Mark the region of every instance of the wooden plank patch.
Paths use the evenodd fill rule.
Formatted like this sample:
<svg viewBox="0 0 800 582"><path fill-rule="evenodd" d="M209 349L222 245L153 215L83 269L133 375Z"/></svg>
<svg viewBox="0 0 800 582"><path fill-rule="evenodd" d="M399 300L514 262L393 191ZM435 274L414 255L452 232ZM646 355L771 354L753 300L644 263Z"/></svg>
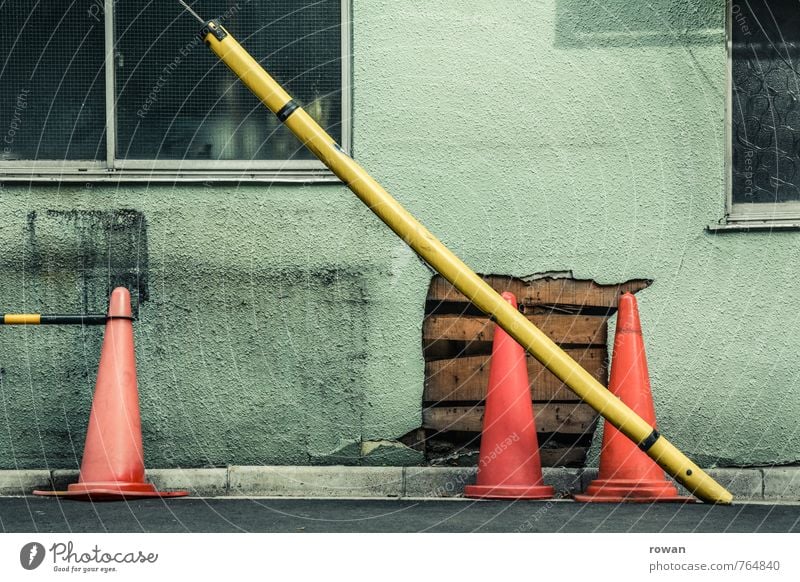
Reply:
<svg viewBox="0 0 800 582"><path fill-rule="evenodd" d="M426 376L424 392L423 425L429 441L428 456L451 455L461 447L475 448L482 428L483 406L487 391L492 340L496 326L445 279L437 275L432 279L426 303L426 316L423 326L423 347L426 363ZM614 285L601 285L592 280L546 277L529 281L505 276L489 275L482 278L498 292L510 291L515 294L526 317L564 350L602 384L607 384L606 353L608 315L615 313L620 293L641 291L651 283L647 280L637 279ZM599 415L534 358L529 355L526 360L534 405L543 466L582 466L587 456L589 437L595 430Z"/></svg>
<svg viewBox="0 0 800 582"><path fill-rule="evenodd" d="M600 285L593 281L545 278L533 281L525 289L525 294L519 301L526 306L563 306L596 307L616 309L620 294L627 292L635 293L647 287L651 283L646 280L633 280L617 285Z"/></svg>
<svg viewBox="0 0 800 582"><path fill-rule="evenodd" d="M579 434L587 433L593 430L598 415L591 407L583 402L567 403L550 404L536 410L536 424L537 432L546 433ZM484 406L446 406L427 408L423 409L423 427L439 431L461 431L480 432L482 428L482 422L484 411Z"/></svg>
<svg viewBox="0 0 800 582"><path fill-rule="evenodd" d="M588 451L588 447L577 447L553 448L540 448L540 455L542 466L547 467L555 467L566 466L575 467L584 465Z"/></svg>
<svg viewBox="0 0 800 582"><path fill-rule="evenodd" d="M626 292L634 293L647 287L651 282L643 279L632 280L616 285L601 285L592 280L578 280L567 278L543 278L528 282L515 278L489 275L481 277L498 292L511 291L516 295L520 304L526 307L547 306L564 306L615 309L620 294ZM427 298L428 301L469 302L467 298L441 276L437 276L432 279Z"/></svg>
<svg viewBox="0 0 800 582"><path fill-rule="evenodd" d="M423 327L423 349L427 358L457 357L467 355L490 354L496 324L485 317L450 315L432 315L425 319ZM599 316L548 314L546 315L531 315L527 318L556 343L562 345L606 345L606 318Z"/></svg>
<svg viewBox="0 0 800 582"><path fill-rule="evenodd" d="M427 298L428 301L451 301L468 302L468 299L445 279L438 274L431 281ZM515 294L518 298L524 294L524 290L526 283L520 279L504 276L496 276L489 275L480 277L497 291L501 293L505 291L510 291Z"/></svg>
<svg viewBox="0 0 800 582"><path fill-rule="evenodd" d="M466 357L426 362L426 376L424 392L424 401L429 402L458 401L464 402L485 400L488 385L490 356L472 356ZM528 356L526 360L533 399L542 401L557 400L578 400L577 396L532 356ZM606 385L606 348L572 348L565 351L600 382Z"/></svg>

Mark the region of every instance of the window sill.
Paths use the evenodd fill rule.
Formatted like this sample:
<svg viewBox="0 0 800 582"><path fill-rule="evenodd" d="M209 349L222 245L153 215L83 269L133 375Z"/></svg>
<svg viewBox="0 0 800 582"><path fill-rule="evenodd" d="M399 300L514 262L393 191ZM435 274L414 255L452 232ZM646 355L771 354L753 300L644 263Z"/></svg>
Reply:
<svg viewBox="0 0 800 582"><path fill-rule="evenodd" d="M714 224L706 226L706 231L714 234L738 232L765 232L788 231L796 231L800 230L800 221L724 221L718 224Z"/></svg>

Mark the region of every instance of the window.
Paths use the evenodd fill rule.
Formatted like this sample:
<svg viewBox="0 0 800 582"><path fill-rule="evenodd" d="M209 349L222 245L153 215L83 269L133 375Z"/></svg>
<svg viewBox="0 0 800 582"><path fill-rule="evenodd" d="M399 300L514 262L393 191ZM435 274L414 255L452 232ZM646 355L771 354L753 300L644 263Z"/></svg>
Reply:
<svg viewBox="0 0 800 582"><path fill-rule="evenodd" d="M0 15L5 31L0 37L4 63L0 69L0 130L3 139L0 160L0 179L122 179L161 180L254 179L300 181L333 179L332 174L253 96L198 38L199 23L184 12L178 3L96 0L10 0L0 3ZM347 151L350 143L349 46L349 0L206 0L196 7L205 18L219 18L237 39Z"/></svg>
<svg viewBox="0 0 800 582"><path fill-rule="evenodd" d="M773 225L798 223L800 219L800 14L796 0L748 0L729 3L729 44L731 89L729 105L730 123L728 187L728 222L760 223Z"/></svg>

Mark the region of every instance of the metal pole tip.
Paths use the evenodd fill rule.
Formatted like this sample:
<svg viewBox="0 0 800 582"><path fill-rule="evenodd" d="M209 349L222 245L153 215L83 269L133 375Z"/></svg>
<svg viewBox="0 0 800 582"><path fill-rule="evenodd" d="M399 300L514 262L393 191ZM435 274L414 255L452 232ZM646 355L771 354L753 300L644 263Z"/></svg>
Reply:
<svg viewBox="0 0 800 582"><path fill-rule="evenodd" d="M205 24L206 21L201 18L187 3L182 0L178 0L178 1L185 9L187 11L194 17L202 24Z"/></svg>

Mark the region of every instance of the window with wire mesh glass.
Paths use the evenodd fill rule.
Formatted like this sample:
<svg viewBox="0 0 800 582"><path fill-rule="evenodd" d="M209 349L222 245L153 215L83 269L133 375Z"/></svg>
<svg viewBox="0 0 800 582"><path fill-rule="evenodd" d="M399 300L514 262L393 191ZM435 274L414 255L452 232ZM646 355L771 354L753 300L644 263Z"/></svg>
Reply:
<svg viewBox="0 0 800 582"><path fill-rule="evenodd" d="M730 3L731 63L732 74L731 117L732 121L729 208L729 220L795 220L800 218L800 15L796 0L749 0Z"/></svg>
<svg viewBox="0 0 800 582"><path fill-rule="evenodd" d="M181 172L319 170L322 166L197 38L199 23L185 12L178 2L151 2L88 0L39 0L35 2L8 0L0 4L0 15L6 32L0 38L4 58L0 74L0 130L3 134L0 172L7 175L18 170L103 173L114 171ZM338 142L347 148L349 137L345 119L349 119L346 83L346 3L342 0L205 0L201 3L191 2L204 18L218 17L234 36Z"/></svg>

